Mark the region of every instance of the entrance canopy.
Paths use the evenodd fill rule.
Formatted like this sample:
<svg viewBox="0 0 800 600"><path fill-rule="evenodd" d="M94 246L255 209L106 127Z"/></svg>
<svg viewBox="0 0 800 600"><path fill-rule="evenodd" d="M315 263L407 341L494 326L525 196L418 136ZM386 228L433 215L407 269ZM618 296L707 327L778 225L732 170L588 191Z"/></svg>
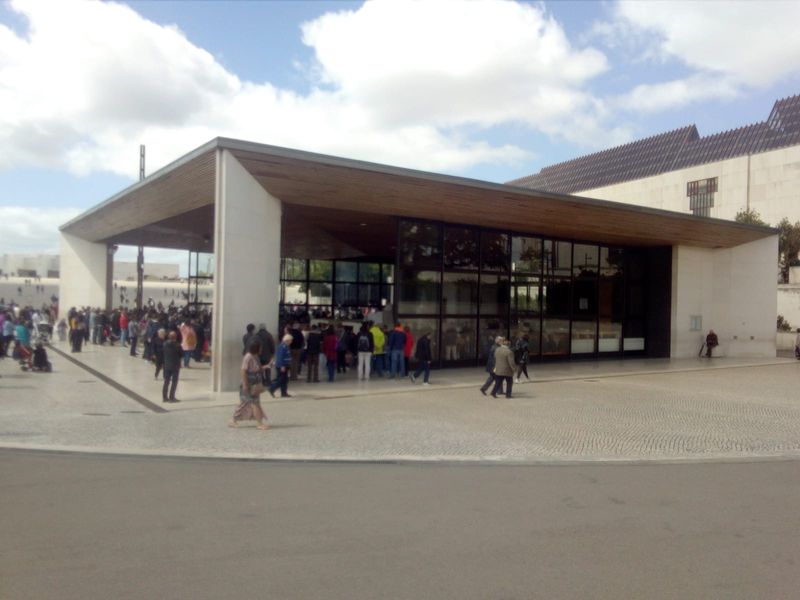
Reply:
<svg viewBox="0 0 800 600"><path fill-rule="evenodd" d="M302 258L393 257L396 216L444 221L569 239L630 246L666 246L681 245L708 248L730 248L776 234L774 229L672 212L388 166L218 137L60 227L62 231L91 242L185 249L213 253L220 152L228 150L265 191L282 202L281 255Z"/></svg>

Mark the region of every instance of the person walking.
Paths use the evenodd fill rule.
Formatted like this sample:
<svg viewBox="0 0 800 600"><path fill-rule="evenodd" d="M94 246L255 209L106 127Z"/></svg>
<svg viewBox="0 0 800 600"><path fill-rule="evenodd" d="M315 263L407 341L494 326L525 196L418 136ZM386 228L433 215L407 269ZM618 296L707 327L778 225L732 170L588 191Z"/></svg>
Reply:
<svg viewBox="0 0 800 600"><path fill-rule="evenodd" d="M246 325L246 331L242 338L242 356L244 356L248 351L251 338L256 332L256 328L254 324L250 323Z"/></svg>
<svg viewBox="0 0 800 600"><path fill-rule="evenodd" d="M292 363L292 356L290 346L293 340L293 335L288 333L283 336L282 340L277 349L274 364L277 371L277 377L270 385L268 389L271 396L274 397L276 389L280 388L281 392L281 397L291 397L288 391L288 385L290 370Z"/></svg>
<svg viewBox="0 0 800 600"><path fill-rule="evenodd" d="M426 330L416 342L415 357L418 363L416 371L408 376L414 384L417 378L424 372L423 385L429 385L430 367L432 360L432 355L430 341L430 332Z"/></svg>
<svg viewBox="0 0 800 600"><path fill-rule="evenodd" d="M166 336L166 330L162 328L158 330L158 331L152 342L152 355L155 365L155 379L157 380L160 373L164 365L164 347Z"/></svg>
<svg viewBox="0 0 800 600"><path fill-rule="evenodd" d="M516 340L514 351L514 356L517 366L515 376L515 383L521 383L521 374L524 373L527 380L529 381L530 379L527 369L528 359L529 361L529 338L528 334L522 334L524 335Z"/></svg>
<svg viewBox="0 0 800 600"><path fill-rule="evenodd" d="M336 336L333 326L329 326L323 339L323 353L326 358L326 364L328 375L328 382L333 382L335 376L337 365L338 351L337 349L339 341Z"/></svg>
<svg viewBox="0 0 800 600"><path fill-rule="evenodd" d="M488 352L487 364L485 369L488 374L487 380L485 382L480 388L481 393L485 396L487 391L495 382L494 370L495 364L495 353L498 347L502 346L503 336L498 336L494 338L494 343Z"/></svg>
<svg viewBox="0 0 800 600"><path fill-rule="evenodd" d="M240 403L234 412L228 426L236 428L239 422L245 420L256 420L258 430L267 430L269 426L266 415L260 403L260 395L263 391L263 382L262 371L269 365L261 365L260 358L261 345L258 339L254 338L249 347L247 352L243 358L240 371L241 380L239 394Z"/></svg>
<svg viewBox="0 0 800 600"><path fill-rule="evenodd" d="M369 323L363 323L361 327L357 338L356 345L358 356L357 376L359 380L365 381L370 379L372 354L374 347L374 341L369 330Z"/></svg>
<svg viewBox="0 0 800 600"><path fill-rule="evenodd" d="M706 357L711 358L713 349L719 345L718 339L717 335L712 328L706 337Z"/></svg>
<svg viewBox="0 0 800 600"><path fill-rule="evenodd" d="M509 347L510 343L508 339L503 339L502 343L495 351L495 365L494 369L495 383L491 396L497 399L497 395L502 389L503 382L505 382L506 388L506 398L512 398L513 376L516 370L513 351Z"/></svg>
<svg viewBox="0 0 800 600"><path fill-rule="evenodd" d="M319 383L319 369L320 355L322 351L322 335L317 324L313 324L306 340L307 383Z"/></svg>
<svg viewBox="0 0 800 600"><path fill-rule="evenodd" d="M164 360L164 381L162 389L162 401L165 402L175 403L180 401L175 396L181 366L182 350L177 341L177 333L174 331L170 331L167 340L164 344L163 348Z"/></svg>

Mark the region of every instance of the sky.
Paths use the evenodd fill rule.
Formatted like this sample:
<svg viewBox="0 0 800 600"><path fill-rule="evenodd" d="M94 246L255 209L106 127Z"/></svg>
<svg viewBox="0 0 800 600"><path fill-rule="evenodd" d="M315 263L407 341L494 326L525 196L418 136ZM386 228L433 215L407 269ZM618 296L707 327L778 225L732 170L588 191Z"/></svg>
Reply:
<svg viewBox="0 0 800 600"><path fill-rule="evenodd" d="M11 0L0 4L0 253L58 253L58 226L138 180L139 144L146 145L148 174L217 136L222 136L398 166L500 182L535 173L544 166L694 123L704 136L766 119L775 100L800 93L800 2L627 2L530 2L503 0L244 1L172 1ZM147 261L172 260L176 253L147 251ZM135 251L125 248L116 257L131 260Z"/></svg>

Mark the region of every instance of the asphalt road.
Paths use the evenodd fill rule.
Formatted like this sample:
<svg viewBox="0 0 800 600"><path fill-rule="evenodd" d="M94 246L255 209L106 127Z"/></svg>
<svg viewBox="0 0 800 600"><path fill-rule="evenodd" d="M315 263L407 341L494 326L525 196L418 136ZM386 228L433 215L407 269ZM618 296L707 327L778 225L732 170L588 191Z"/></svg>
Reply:
<svg viewBox="0 0 800 600"><path fill-rule="evenodd" d="M800 593L800 461L660 465L504 466L274 463L51 454L0 450L0 599L243 599L264 598L419 599L688 598L797 598Z"/></svg>

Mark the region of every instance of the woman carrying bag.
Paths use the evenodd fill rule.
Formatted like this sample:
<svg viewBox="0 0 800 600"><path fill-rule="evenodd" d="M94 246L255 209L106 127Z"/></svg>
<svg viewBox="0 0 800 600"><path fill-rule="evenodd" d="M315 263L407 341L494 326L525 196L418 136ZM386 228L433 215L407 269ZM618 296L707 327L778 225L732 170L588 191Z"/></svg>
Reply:
<svg viewBox="0 0 800 600"><path fill-rule="evenodd" d="M241 369L241 382L239 394L240 403L233 415L232 419L229 423L229 427L238 427L239 422L245 420L256 420L258 430L267 430L269 426L267 422L267 418L260 404L260 395L264 390L262 372L272 365L261 365L259 358L261 346L260 341L254 340L250 344L247 352L243 358Z"/></svg>

